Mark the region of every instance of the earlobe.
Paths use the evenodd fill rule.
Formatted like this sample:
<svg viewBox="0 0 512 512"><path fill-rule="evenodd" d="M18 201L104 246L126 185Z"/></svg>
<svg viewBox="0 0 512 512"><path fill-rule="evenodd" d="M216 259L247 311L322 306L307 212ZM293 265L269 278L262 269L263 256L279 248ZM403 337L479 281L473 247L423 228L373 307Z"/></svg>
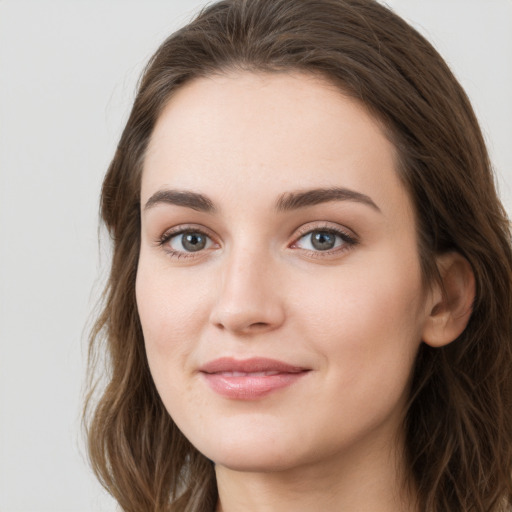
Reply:
<svg viewBox="0 0 512 512"><path fill-rule="evenodd" d="M441 283L436 283L431 295L431 299L427 305L428 309L423 331L423 341L433 347L440 347L448 344L455 340L465 329L471 316L473 303L475 295L475 281L473 271L468 261L461 255L455 252L451 252L438 257L437 264L441 278Z"/></svg>

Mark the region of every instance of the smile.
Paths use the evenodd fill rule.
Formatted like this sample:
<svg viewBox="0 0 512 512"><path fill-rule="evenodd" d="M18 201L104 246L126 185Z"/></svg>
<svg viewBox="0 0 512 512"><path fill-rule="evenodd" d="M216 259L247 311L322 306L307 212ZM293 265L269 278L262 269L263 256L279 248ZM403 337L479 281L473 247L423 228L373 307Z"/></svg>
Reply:
<svg viewBox="0 0 512 512"><path fill-rule="evenodd" d="M288 387L296 382L308 373L310 369L291 365L277 360L262 358L253 358L245 360L238 360L231 358L221 358L210 362L200 368L199 371L211 389L218 394L224 397L235 400L257 400L275 391Z"/></svg>

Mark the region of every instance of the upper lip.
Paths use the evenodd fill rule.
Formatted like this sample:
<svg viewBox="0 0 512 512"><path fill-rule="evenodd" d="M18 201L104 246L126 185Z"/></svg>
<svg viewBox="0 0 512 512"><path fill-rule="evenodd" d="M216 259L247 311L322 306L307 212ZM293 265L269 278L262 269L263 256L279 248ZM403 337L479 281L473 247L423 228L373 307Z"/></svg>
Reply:
<svg viewBox="0 0 512 512"><path fill-rule="evenodd" d="M240 372L245 373L268 372L291 373L297 373L309 370L308 368L297 366L273 359L257 357L240 360L229 357L223 357L210 361L199 368L200 372L211 374L225 372Z"/></svg>

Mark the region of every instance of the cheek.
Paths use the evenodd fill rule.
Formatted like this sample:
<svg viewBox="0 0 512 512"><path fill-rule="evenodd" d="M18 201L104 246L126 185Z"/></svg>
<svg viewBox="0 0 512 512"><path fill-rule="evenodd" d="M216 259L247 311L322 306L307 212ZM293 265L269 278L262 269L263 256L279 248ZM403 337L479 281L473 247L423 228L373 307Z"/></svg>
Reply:
<svg viewBox="0 0 512 512"><path fill-rule="evenodd" d="M198 337L202 328L204 318L207 318L207 312L203 306L205 284L203 280L193 279L185 273L170 272L161 263L144 260L142 256L139 264L136 283L136 293L137 305L143 333L147 357L153 379L165 403L174 395L181 392L187 384L182 378L189 372L190 355L194 347L194 342Z"/></svg>
<svg viewBox="0 0 512 512"><path fill-rule="evenodd" d="M138 310L146 342L160 351L166 351L173 346L172 340L187 340L191 331L201 326L200 318L207 314L202 305L206 296L205 292L208 288L204 276L199 276L195 270L178 272L170 270L165 264L147 257L142 253L139 263L136 281L136 297Z"/></svg>
<svg viewBox="0 0 512 512"><path fill-rule="evenodd" d="M421 287L421 274L414 264L410 266L380 265L380 271L368 266L361 270L347 267L305 296L301 308L304 313L298 330L320 356L322 361L322 372L325 377L323 390L315 398L318 410L323 412L318 414L326 439L337 439L342 429L347 438L361 435L388 421L397 428L407 400L409 383L414 362L421 339L422 312Z"/></svg>
<svg viewBox="0 0 512 512"><path fill-rule="evenodd" d="M196 404L200 404L203 397L191 397L196 393L191 389L190 370L190 354L193 349L192 340L196 339L199 322L198 294L197 287L192 286L188 279L178 279L174 272L171 279L168 269L159 267L141 257L139 264L136 283L136 293L137 305L142 328L147 358L152 378L160 396L168 411L173 411L173 418L185 416L186 403L181 399L185 395ZM187 429L187 422L180 427ZM201 407L195 409L200 411Z"/></svg>
<svg viewBox="0 0 512 512"><path fill-rule="evenodd" d="M379 261L353 265L340 266L335 275L331 275L305 295L300 307L302 322L300 330L308 335L333 371L341 370L347 384L357 382L363 385L377 374L392 381L395 377L402 382L408 378L420 342L423 320L423 308L421 272L416 258L400 258L393 252L379 254ZM304 289L304 283L297 286Z"/></svg>

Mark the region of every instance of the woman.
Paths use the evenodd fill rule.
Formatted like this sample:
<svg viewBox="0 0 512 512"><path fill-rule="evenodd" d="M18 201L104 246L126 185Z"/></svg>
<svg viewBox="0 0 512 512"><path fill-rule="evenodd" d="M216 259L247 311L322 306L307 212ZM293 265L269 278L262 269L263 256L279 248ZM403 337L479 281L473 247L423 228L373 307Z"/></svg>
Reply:
<svg viewBox="0 0 512 512"><path fill-rule="evenodd" d="M91 340L91 362L102 338L109 357L109 381L98 402L87 404L90 458L99 478L125 511L240 510L504 511L510 509L512 448L511 391L511 252L508 222L495 190L485 145L468 99L440 56L419 34L386 8L371 0L225 0L207 7L195 20L165 41L147 66L131 113L102 190L102 215L114 241L113 263L104 306Z"/></svg>

